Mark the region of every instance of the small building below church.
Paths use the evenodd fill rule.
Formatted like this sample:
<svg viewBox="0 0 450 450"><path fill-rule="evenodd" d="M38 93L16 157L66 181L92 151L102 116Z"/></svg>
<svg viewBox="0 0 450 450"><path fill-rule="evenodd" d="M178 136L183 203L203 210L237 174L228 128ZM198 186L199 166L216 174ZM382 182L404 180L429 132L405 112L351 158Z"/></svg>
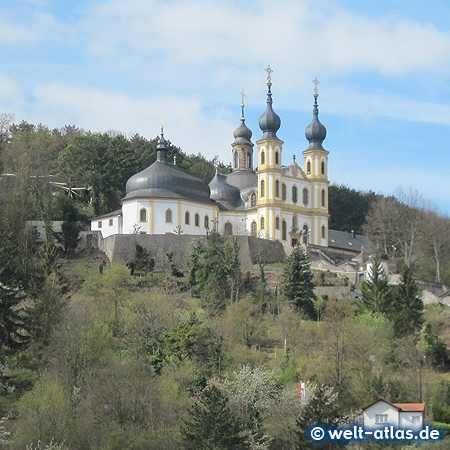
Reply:
<svg viewBox="0 0 450 450"><path fill-rule="evenodd" d="M168 145L162 130L157 147L157 160L150 166L130 178L126 184L126 194L122 201L122 209L94 218L91 223L91 230L101 232L103 238L116 234L151 234L181 233L188 235L207 235L211 230L226 235L250 235L265 239L280 241L287 252L300 242L328 248L328 151L322 146L326 136L326 129L319 120L317 84L315 89L312 121L304 130L308 145L303 154L303 165L298 164L295 159L287 166L282 164L283 140L277 135L282 121L273 109L271 70L268 70L266 108L259 120L261 134L256 142L256 149L252 141L252 132L245 123L244 106L242 101L240 124L234 131L231 149L233 171L227 175L217 172L209 185L179 169L167 159Z"/></svg>

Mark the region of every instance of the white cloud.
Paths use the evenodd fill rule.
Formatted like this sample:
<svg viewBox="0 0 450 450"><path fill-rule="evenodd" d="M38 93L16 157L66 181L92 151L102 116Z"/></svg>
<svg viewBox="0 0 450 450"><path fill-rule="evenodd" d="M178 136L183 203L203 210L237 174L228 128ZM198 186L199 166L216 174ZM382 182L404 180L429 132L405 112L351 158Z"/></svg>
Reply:
<svg viewBox="0 0 450 450"><path fill-rule="evenodd" d="M0 74L0 109L3 105L6 109L7 106L16 105L22 100L22 90L18 82L14 79L5 75Z"/></svg>
<svg viewBox="0 0 450 450"><path fill-rule="evenodd" d="M180 146L188 153L201 153L209 157L219 156L223 160L230 159L230 145L221 146L220 143L231 142L233 126L226 112L207 114L203 111L199 100L195 98L167 96L159 96L144 98L134 98L130 96L105 90L86 88L58 83L51 83L38 86L35 91L34 109L30 118L36 121L41 121L55 127L60 127L66 124L75 124L86 129L102 131L116 130L130 134L139 133L148 137L155 137L158 133L161 122L165 125L167 137L176 145Z"/></svg>

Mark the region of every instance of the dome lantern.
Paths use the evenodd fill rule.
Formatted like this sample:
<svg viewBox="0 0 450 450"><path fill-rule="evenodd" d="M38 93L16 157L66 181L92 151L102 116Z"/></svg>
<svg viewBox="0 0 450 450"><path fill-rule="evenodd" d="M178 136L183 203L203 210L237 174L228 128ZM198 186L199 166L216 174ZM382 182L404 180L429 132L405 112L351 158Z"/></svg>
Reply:
<svg viewBox="0 0 450 450"><path fill-rule="evenodd" d="M327 131L324 125L320 122L319 117L319 109L317 100L319 95L319 82L317 78L313 79L314 87L313 94L314 98L313 113L313 117L311 123L306 127L305 132L305 136L309 143L309 149L323 149L322 144L326 137Z"/></svg>
<svg viewBox="0 0 450 450"><path fill-rule="evenodd" d="M266 82L268 89L267 93L266 108L265 112L260 116L259 123L260 128L263 132L263 138L277 138L276 133L279 129L281 125L281 121L279 116L273 111L272 104L273 103L272 98L271 86L272 86L271 74L273 71L269 65L266 69L267 75L267 80Z"/></svg>

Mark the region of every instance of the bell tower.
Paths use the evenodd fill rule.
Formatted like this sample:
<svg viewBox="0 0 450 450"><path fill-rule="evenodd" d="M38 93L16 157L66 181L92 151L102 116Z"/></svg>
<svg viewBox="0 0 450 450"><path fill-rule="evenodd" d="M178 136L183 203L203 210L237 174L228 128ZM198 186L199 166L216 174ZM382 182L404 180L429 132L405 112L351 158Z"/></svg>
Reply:
<svg viewBox="0 0 450 450"><path fill-rule="evenodd" d="M244 170L249 171L253 171L253 144L251 141L252 133L245 123L245 116L244 112L245 104L245 95L243 91L241 91L241 125L233 132L234 140L232 144L233 160L233 171L240 171Z"/></svg>
<svg viewBox="0 0 450 450"><path fill-rule="evenodd" d="M266 79L267 91L266 109L259 119L259 125L263 135L257 142L257 151L258 169L257 173L258 183L258 190L257 203L259 220L258 225L259 236L268 239L275 239L275 222L276 214L275 209L281 198L281 171L282 149L283 141L278 138L276 134L281 125L280 117L275 113L272 106L273 102L272 97L272 80L271 75L273 71L269 65L266 69L267 75Z"/></svg>

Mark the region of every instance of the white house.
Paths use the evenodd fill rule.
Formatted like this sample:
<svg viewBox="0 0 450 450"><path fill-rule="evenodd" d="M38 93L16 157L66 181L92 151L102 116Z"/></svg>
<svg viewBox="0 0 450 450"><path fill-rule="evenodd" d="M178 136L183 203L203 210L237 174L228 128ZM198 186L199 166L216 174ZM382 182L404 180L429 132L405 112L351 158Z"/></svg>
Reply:
<svg viewBox="0 0 450 450"><path fill-rule="evenodd" d="M387 425L391 425L404 428L419 429L423 427L425 410L425 403L392 403L383 399L379 399L365 408L362 414L362 422L364 427L369 428L375 428Z"/></svg>

